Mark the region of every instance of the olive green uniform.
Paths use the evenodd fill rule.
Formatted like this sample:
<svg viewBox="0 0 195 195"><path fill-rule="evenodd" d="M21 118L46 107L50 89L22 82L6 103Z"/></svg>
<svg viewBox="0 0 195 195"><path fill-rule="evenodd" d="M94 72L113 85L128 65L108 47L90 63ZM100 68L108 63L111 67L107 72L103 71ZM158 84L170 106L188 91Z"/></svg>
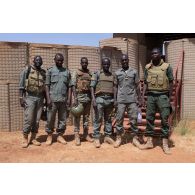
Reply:
<svg viewBox="0 0 195 195"><path fill-rule="evenodd" d="M94 120L94 130L93 137L95 138L99 138L100 136L100 130L103 117L104 117L104 132L106 136L110 136L112 133L112 123L111 116L113 109L113 101L114 103L113 94L113 83L114 79L112 73L108 72L110 73L105 74L103 70L102 70L93 74L90 86L94 88L95 90L95 96L97 105L97 109L94 110L94 115L95 113Z"/></svg>
<svg viewBox="0 0 195 195"><path fill-rule="evenodd" d="M31 67L27 68L21 72L20 76L19 87L20 90L24 90L26 91L26 95L25 99L26 105L24 109L24 122L23 133L25 134L29 134L30 132L34 133L38 133L39 123L41 116L43 105L44 100L45 82L45 70L41 69L40 70L36 70L32 65Z"/></svg>
<svg viewBox="0 0 195 195"><path fill-rule="evenodd" d="M171 106L170 108L169 93L169 82L173 81L173 73L172 69L170 65L161 60L160 64L157 66L153 66L152 62L146 66L144 74L144 81L146 85L147 83L147 105L146 118L147 122L146 131L146 136L153 136L154 130L154 126L155 114L158 110L159 111L161 116L161 122L162 138L168 138L169 134L169 131L168 118L170 114ZM159 73L156 72L158 71Z"/></svg>
<svg viewBox="0 0 195 195"><path fill-rule="evenodd" d="M75 86L77 95L78 103L82 104L84 108L82 115L83 115L83 128L84 132L87 131L88 131L89 125L89 120L91 104L91 100L90 83L92 74L91 73L89 70L87 72L83 72L83 70L81 69L79 69L73 73L72 78L72 85ZM74 117L74 123L75 129L74 127L74 132L79 132L80 130L80 122L81 116L79 117Z"/></svg>
<svg viewBox="0 0 195 195"><path fill-rule="evenodd" d="M46 75L46 84L49 88L49 94L52 102L52 106L48 109L48 117L46 127L46 132L49 134L53 133L54 129L54 125L56 116L57 111L58 113L58 125L56 131L58 134L62 134L65 132L66 128L66 118L67 108L66 104L67 104L68 93L68 89L72 86L70 73L68 69L64 67L60 67L58 68L55 64L54 66L48 69Z"/></svg>
<svg viewBox="0 0 195 195"><path fill-rule="evenodd" d="M127 110L128 115L131 126L132 131L136 134L138 131L137 125L138 105L137 107L138 97L136 91L137 88L139 84L139 79L137 71L133 68L129 67L130 68L126 71L122 68L118 69L115 73L114 79L114 83L117 87L118 88L117 95L117 99L118 107L117 105L116 125L116 130L119 135L123 132L123 125L125 110Z"/></svg>

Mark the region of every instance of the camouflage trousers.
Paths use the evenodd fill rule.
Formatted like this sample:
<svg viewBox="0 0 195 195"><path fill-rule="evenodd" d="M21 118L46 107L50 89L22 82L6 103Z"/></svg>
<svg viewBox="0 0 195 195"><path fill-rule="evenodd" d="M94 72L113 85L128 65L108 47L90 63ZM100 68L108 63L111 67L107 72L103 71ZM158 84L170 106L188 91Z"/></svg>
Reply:
<svg viewBox="0 0 195 195"><path fill-rule="evenodd" d="M44 98L43 97L31 96L27 96L25 102L26 100L26 105L24 109L24 122L23 133L25 134L29 134L31 132L38 133L39 123L41 116L43 105Z"/></svg>
<svg viewBox="0 0 195 195"><path fill-rule="evenodd" d="M52 102L52 107L50 108L48 108L47 122L46 127L46 131L49 135L50 134L54 132L54 128L55 124L56 115L58 112L58 121L56 131L59 134L64 134L64 133L66 129L66 121L67 109L66 102Z"/></svg>
<svg viewBox="0 0 195 195"><path fill-rule="evenodd" d="M117 108L116 123L116 130L118 134L119 134L123 133L124 129L123 126L125 111L127 111L128 116L131 127L132 132L136 134L138 133L137 123L138 107L136 103L119 103Z"/></svg>
<svg viewBox="0 0 195 195"><path fill-rule="evenodd" d="M146 118L147 122L146 131L146 136L152 136L154 132L154 125L155 115L157 111L157 109L160 113L161 119L161 123L162 137L164 138L168 138L169 134L169 129L168 118L170 114L170 105L169 98L167 95L163 95L156 94L152 95L148 95L147 98L147 105Z"/></svg>
<svg viewBox="0 0 195 195"><path fill-rule="evenodd" d="M83 105L84 109L83 114L82 113L83 119L83 128L84 132L87 131L88 131L89 123L90 110L91 106L91 100L89 103L89 101L87 102L79 102ZM79 117L74 117L74 132L79 132L80 130L80 124L81 116Z"/></svg>
<svg viewBox="0 0 195 195"><path fill-rule="evenodd" d="M103 118L104 120L104 134L109 136L112 135L112 121L111 116L113 109L113 98L108 97L108 98L101 97L97 97L96 99L97 107L94 111L94 125L93 123L94 128L93 137L95 138L99 138L100 136L100 131Z"/></svg>

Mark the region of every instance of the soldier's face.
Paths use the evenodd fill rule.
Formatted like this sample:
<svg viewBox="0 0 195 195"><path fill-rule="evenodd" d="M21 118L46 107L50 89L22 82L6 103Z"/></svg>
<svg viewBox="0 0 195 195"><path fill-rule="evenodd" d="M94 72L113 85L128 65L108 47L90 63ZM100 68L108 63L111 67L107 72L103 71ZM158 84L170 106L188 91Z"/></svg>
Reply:
<svg viewBox="0 0 195 195"><path fill-rule="evenodd" d="M102 64L102 67L104 72L108 72L110 67L110 63L106 61Z"/></svg>
<svg viewBox="0 0 195 195"><path fill-rule="evenodd" d="M81 64L83 70L86 70L88 66L88 60L86 59L82 59Z"/></svg>
<svg viewBox="0 0 195 195"><path fill-rule="evenodd" d="M161 57L160 53L157 49L153 49L155 50L152 50L151 57L153 61L157 61L161 59Z"/></svg>
<svg viewBox="0 0 195 195"><path fill-rule="evenodd" d="M40 68L43 63L42 60L42 58L38 56L38 58L37 56L34 60L34 65L36 68Z"/></svg>
<svg viewBox="0 0 195 195"><path fill-rule="evenodd" d="M121 61L122 67L123 69L127 69L129 66L129 59L126 57L122 57Z"/></svg>
<svg viewBox="0 0 195 195"><path fill-rule="evenodd" d="M55 60L56 66L61 67L62 67L64 60L62 57L58 56L55 58Z"/></svg>

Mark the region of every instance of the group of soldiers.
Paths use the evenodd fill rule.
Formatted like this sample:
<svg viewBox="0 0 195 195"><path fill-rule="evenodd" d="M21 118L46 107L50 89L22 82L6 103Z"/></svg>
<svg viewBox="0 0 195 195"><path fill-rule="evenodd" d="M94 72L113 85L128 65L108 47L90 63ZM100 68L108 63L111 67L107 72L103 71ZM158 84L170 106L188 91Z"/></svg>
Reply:
<svg viewBox="0 0 195 195"><path fill-rule="evenodd" d="M163 149L164 153L170 154L170 149L168 145L169 130L168 119L171 111L170 98L172 90L173 76L172 69L170 65L164 62L161 58L161 51L157 48L152 49L151 62L145 66L144 91L142 95L140 89L140 82L137 70L129 66L129 58L125 53L121 57L121 68L117 70L113 75L110 71L111 60L106 57L101 60L102 69L92 73L88 68L88 58L82 57L80 63L80 68L71 74L68 68L63 67L64 58L62 54L57 53L54 59L55 65L48 69L47 72L41 68L43 63L41 56L35 56L33 64L21 72L19 88L20 94L20 103L24 110L24 122L22 148L26 148L30 144L38 146L42 144L36 139L43 106L46 101L47 109L47 117L46 128L47 136L46 145L51 145L53 141L53 136L55 124L56 113L58 113L58 121L56 130L58 143L67 144L63 136L66 130L67 110L69 107L76 108L78 112L72 112L74 117L74 129L75 145L80 146L82 140L93 142L96 148L101 147L100 136L100 131L103 120L104 122L104 142L113 145L116 149L121 145L123 136L124 129L123 124L125 112L127 112L133 137L132 144L141 149L146 149L153 148L153 138L155 114L157 110L161 113ZM144 94L147 93L147 110L146 117L147 123L145 135L147 139L146 143L141 143L141 138L138 133L137 119L139 107L145 106ZM92 103L94 111L93 132L92 138L89 133L89 120L91 104ZM115 139L113 138L112 121L112 115L114 107L116 111L116 135ZM83 137L79 136L80 126L81 115L83 120Z"/></svg>

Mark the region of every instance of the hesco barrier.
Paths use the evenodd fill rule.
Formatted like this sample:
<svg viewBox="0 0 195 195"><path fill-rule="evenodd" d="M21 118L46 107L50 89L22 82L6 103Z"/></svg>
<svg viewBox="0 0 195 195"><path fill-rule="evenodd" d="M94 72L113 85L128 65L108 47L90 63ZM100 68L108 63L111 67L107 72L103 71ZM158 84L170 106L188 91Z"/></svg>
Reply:
<svg viewBox="0 0 195 195"><path fill-rule="evenodd" d="M184 80L184 82L182 86L182 117L188 119L195 119L195 102L194 104L195 100L195 79L193 79L190 81Z"/></svg>
<svg viewBox="0 0 195 195"><path fill-rule="evenodd" d="M88 67L90 71L94 71L99 70L100 66L100 51L98 47L79 46L78 46L68 46L68 66L71 71L76 71L76 70L81 67L80 62L81 58L83 57L87 57L88 59L88 63L89 63Z"/></svg>
<svg viewBox="0 0 195 195"><path fill-rule="evenodd" d="M19 101L18 82L17 81L13 82L7 81L2 81L1 79L0 84L0 106L1 104L0 111L0 130L7 131L14 131L21 130L23 125L23 110L20 106Z"/></svg>
<svg viewBox="0 0 195 195"><path fill-rule="evenodd" d="M175 70L177 64L182 50L184 50L184 62L183 66L182 87L182 118L195 118L195 106L194 102L195 96L195 81L194 77L195 71L195 65L194 67L195 61L195 38L190 38L192 39L182 39L174 41L170 41L170 42L166 44L166 61L172 65L174 71L174 68ZM181 69L179 70L178 79L182 78L181 77Z"/></svg>
<svg viewBox="0 0 195 195"><path fill-rule="evenodd" d="M23 112L24 112L22 107L20 106L19 101L18 83L18 82L15 83L9 83L9 93L10 109L10 131L13 131L22 130L23 124Z"/></svg>
<svg viewBox="0 0 195 195"><path fill-rule="evenodd" d="M43 64L42 68L44 68L46 70L55 64L54 62L54 58L56 53L61 53L64 57L64 62L63 66L66 67L68 66L68 51L67 46L63 45L51 44L31 44L33 43L29 44L29 52L30 64L34 64L33 63L34 56L39 55L41 56L43 60Z"/></svg>
<svg viewBox="0 0 195 195"><path fill-rule="evenodd" d="M28 45L27 43L9 42L0 42L0 80L19 80L19 74L22 68L24 68L28 63Z"/></svg>
<svg viewBox="0 0 195 195"><path fill-rule="evenodd" d="M147 50L146 46L142 45L139 45L139 58L138 56L139 62L139 72L138 70L139 74L140 80L143 80L144 78L144 71L146 63L147 63L146 58L147 54Z"/></svg>
<svg viewBox="0 0 195 195"><path fill-rule="evenodd" d="M173 70L175 70L180 56L180 54L183 48L183 41L181 40L175 40L177 41L172 41L168 43L166 43L166 48L165 46L166 52L166 62L170 63L171 67L172 65ZM179 70L178 74L178 78L181 78L181 70Z"/></svg>
<svg viewBox="0 0 195 195"><path fill-rule="evenodd" d="M138 42L136 40L124 38L113 38L109 39L105 39L100 41L100 46L101 48L109 46L110 47L114 47L121 51L124 54L128 54L129 58L129 62L130 66L138 70Z"/></svg>
<svg viewBox="0 0 195 195"><path fill-rule="evenodd" d="M9 109L9 86L7 82L5 81L1 81L0 84L0 131L2 130L6 131L10 131L10 126Z"/></svg>
<svg viewBox="0 0 195 195"><path fill-rule="evenodd" d="M114 33L113 36L115 38L119 37L132 39L138 41L140 45L141 44L145 44L146 42L145 37L145 33Z"/></svg>

